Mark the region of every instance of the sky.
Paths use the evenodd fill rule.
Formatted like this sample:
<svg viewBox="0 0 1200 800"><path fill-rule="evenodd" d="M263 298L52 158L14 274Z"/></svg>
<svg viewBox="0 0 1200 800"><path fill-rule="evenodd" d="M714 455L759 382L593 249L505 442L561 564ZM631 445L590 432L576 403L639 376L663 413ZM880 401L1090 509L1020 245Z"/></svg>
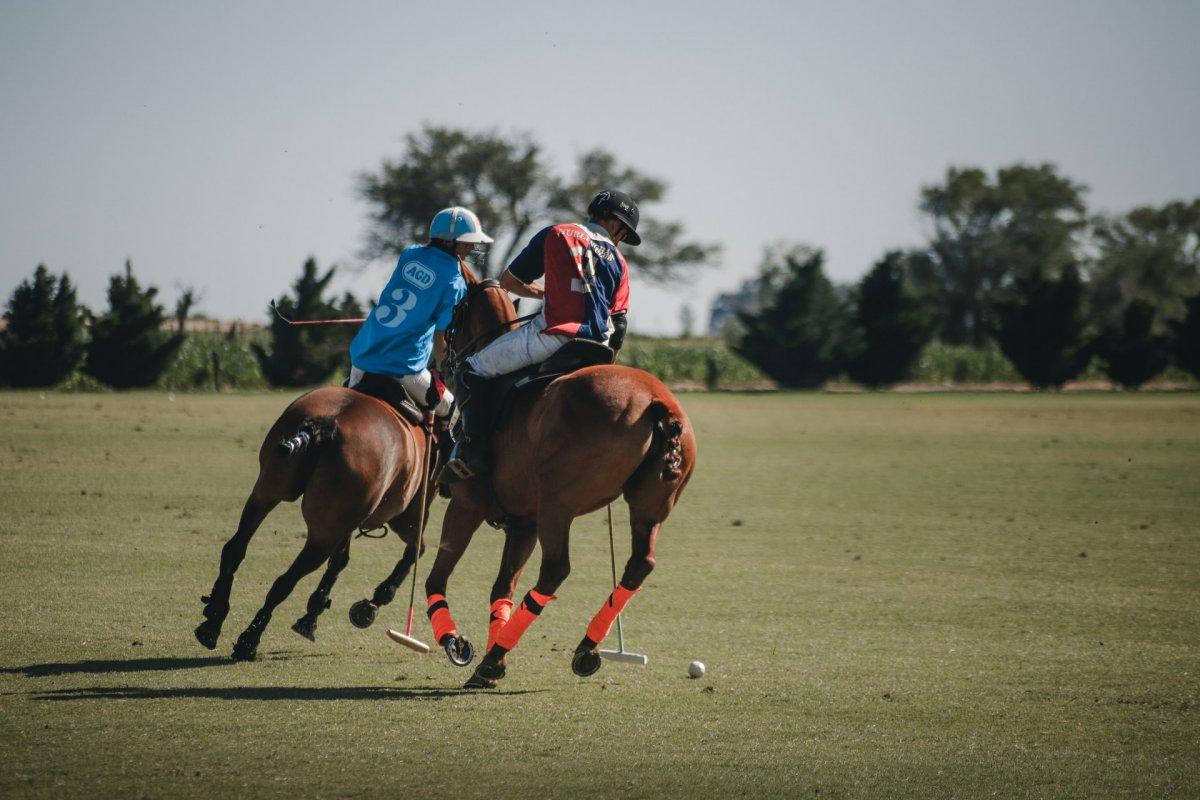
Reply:
<svg viewBox="0 0 1200 800"><path fill-rule="evenodd" d="M68 2L0 2L0 296L5 297L41 263L78 283L82 302L103 309L108 277L131 258L135 273L171 304L184 285L201 290L199 310L212 316L264 321L267 301L285 291L307 257L339 266L337 288L375 296L394 265L360 260L369 210L356 194L356 176L402 154L404 136L425 123L533 135L561 171L598 146L670 185L666 201L646 211L682 222L691 236L723 245L719 264L658 287L634 276L630 328L641 333L676 334L684 305L703 327L712 297L755 275L765 245L785 240L823 247L830 276L843 283L860 277L887 249L918 244L928 231L916 207L920 187L942 179L948 166L1051 162L1087 187L1091 209L1111 213L1200 195L1200 2L1027 2L618 2L611 3L527 2Z"/></svg>

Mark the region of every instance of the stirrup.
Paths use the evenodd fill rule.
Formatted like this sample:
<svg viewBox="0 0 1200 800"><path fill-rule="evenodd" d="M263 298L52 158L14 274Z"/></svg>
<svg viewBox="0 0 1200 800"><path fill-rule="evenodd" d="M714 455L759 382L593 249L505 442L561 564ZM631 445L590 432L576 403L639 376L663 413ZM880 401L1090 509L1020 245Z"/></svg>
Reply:
<svg viewBox="0 0 1200 800"><path fill-rule="evenodd" d="M459 458L454 458L446 463L439 477L439 482L444 483L452 483L461 480L465 480L474 477L477 473L469 467L467 463Z"/></svg>
<svg viewBox="0 0 1200 800"><path fill-rule="evenodd" d="M455 447L438 477L440 483L451 483L472 478L487 471L489 458L476 458L477 465L473 468L467 459L461 455L462 443L458 443Z"/></svg>

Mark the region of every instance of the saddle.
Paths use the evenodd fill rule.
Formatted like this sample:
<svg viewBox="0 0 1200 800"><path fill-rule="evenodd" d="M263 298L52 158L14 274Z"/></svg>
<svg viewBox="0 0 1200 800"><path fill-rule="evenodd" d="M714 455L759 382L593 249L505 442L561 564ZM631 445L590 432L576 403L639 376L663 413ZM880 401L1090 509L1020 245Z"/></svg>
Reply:
<svg viewBox="0 0 1200 800"><path fill-rule="evenodd" d="M494 417L493 430L499 429L506 420L515 401L522 393L543 387L559 377L589 366L615 363L616 352L600 342L584 339L573 339L565 344L545 361L497 378L494 391L496 413Z"/></svg>
<svg viewBox="0 0 1200 800"><path fill-rule="evenodd" d="M412 424L419 425L423 423L425 414L417 398L412 397L400 381L384 375L365 373L362 379L351 389L383 401L393 409L404 419Z"/></svg>

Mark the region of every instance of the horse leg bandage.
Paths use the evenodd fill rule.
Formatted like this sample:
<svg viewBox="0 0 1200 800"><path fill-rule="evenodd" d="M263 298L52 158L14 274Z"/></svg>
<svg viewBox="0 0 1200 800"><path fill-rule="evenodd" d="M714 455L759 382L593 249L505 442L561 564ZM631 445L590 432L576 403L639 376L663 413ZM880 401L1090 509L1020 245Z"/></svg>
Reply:
<svg viewBox="0 0 1200 800"><path fill-rule="evenodd" d="M602 607L593 618L588 627L586 634L587 638L598 645L606 638L615 620L628 602L639 590L630 590L622 585L618 584Z"/></svg>
<svg viewBox="0 0 1200 800"><path fill-rule="evenodd" d="M501 598L492 603L491 608L487 646L485 652L489 651L496 642L499 633L510 618L512 614L513 603L511 599Z"/></svg>
<svg viewBox="0 0 1200 800"><path fill-rule="evenodd" d="M435 640L440 644L445 636L457 634L456 626L450 612L445 596L440 594L433 594L428 596L428 601L427 615L431 621Z"/></svg>
<svg viewBox="0 0 1200 800"><path fill-rule="evenodd" d="M540 614L547 603L555 599L555 595L546 595L531 589L526 595L520 606L499 632L495 644L507 651L511 651L516 645L526 630Z"/></svg>

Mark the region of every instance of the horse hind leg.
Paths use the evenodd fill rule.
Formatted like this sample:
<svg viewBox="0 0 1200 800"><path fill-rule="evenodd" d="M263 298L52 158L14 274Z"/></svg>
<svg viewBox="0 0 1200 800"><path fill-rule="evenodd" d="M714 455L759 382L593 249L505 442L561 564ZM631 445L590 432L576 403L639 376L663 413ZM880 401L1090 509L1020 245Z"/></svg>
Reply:
<svg viewBox="0 0 1200 800"><path fill-rule="evenodd" d="M375 588L372 598L359 600L350 607L349 616L351 623L356 627L363 629L370 627L375 620L378 609L393 601L398 590L416 561L417 553L418 524L419 520L417 503L413 502L402 514L388 521L388 527L400 537L405 546L401 557L389 575Z"/></svg>
<svg viewBox="0 0 1200 800"><path fill-rule="evenodd" d="M263 606L237 640L232 655L235 660L248 661L257 659L257 647L275 608L288 597L299 580L317 569L329 556L333 548L332 542L340 541L340 537L318 538L310 538L287 571L278 577L268 593Z"/></svg>
<svg viewBox="0 0 1200 800"><path fill-rule="evenodd" d="M350 538L331 556L325 573L308 601L305 614L293 624L292 630L311 641L315 641L315 633L317 618L331 606L330 593L340 574L349 562Z"/></svg>
<svg viewBox="0 0 1200 800"><path fill-rule="evenodd" d="M399 587L403 582L416 560L416 544L406 545L401 557L389 575L375 588L372 598L359 600L349 608L349 618L354 626L363 629L370 627L375 620L378 609L393 601Z"/></svg>
<svg viewBox="0 0 1200 800"><path fill-rule="evenodd" d="M196 639L207 649L215 649L223 623L230 609L229 600L235 574L244 558L250 540L265 518L278 505L279 499L269 499L261 496L256 487L245 503L236 532L224 545L221 554L219 573L209 594L201 598L204 605L203 613L205 620L194 631Z"/></svg>
<svg viewBox="0 0 1200 800"><path fill-rule="evenodd" d="M632 550L621 579L591 621L573 656L572 669L576 674L585 677L595 673L601 667L601 661L597 648L609 633L613 624L628 603L638 591L655 566L655 545L662 523L654 518L634 515L631 519Z"/></svg>

